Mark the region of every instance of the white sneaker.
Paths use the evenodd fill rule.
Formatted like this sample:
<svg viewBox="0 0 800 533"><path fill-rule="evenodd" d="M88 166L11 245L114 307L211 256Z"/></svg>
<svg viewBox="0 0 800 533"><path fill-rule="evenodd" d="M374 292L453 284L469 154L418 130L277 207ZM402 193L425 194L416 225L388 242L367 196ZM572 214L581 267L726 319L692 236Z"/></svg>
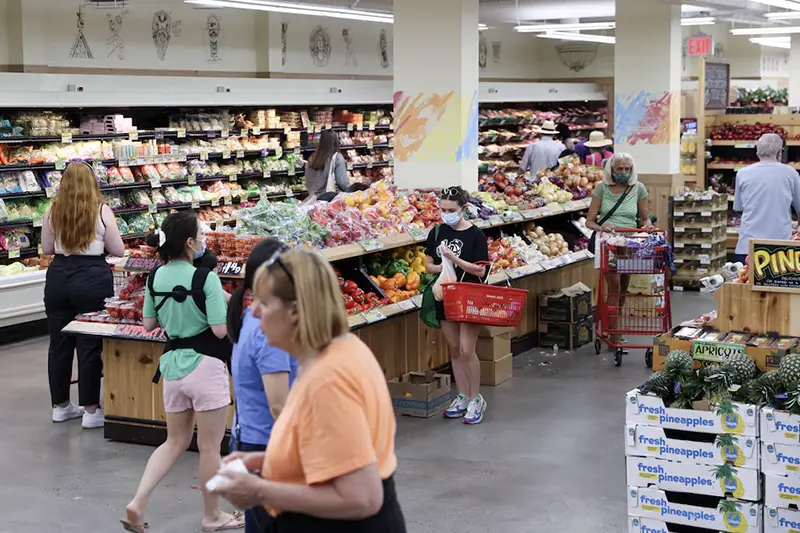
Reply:
<svg viewBox="0 0 800 533"><path fill-rule="evenodd" d="M84 413L84 409L69 402L66 407L62 407L54 406L52 413L52 421L58 423L72 419L81 417Z"/></svg>
<svg viewBox="0 0 800 533"><path fill-rule="evenodd" d="M487 405L481 394L469 402L466 414L463 421L464 424L472 425L481 424Z"/></svg>
<svg viewBox="0 0 800 533"><path fill-rule="evenodd" d="M452 402L450 406L444 411L443 416L446 418L458 418L463 417L467 410L468 404L468 400L464 394L459 394Z"/></svg>
<svg viewBox="0 0 800 533"><path fill-rule="evenodd" d="M87 429L100 428L104 426L104 411L102 408L98 408L94 413L84 412L82 420L82 428Z"/></svg>

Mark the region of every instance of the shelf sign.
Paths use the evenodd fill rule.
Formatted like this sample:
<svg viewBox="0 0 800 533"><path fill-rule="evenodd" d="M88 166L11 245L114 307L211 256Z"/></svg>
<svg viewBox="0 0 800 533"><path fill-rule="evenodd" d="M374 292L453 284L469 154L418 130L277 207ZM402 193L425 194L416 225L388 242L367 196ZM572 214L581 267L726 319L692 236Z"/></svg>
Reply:
<svg viewBox="0 0 800 533"><path fill-rule="evenodd" d="M9 249L8 250L8 258L11 259L16 259L20 257L20 248L11 248Z"/></svg>
<svg viewBox="0 0 800 533"><path fill-rule="evenodd" d="M386 316L378 310L374 309L362 313L362 315L368 324L374 323L380 321L385 320Z"/></svg>
<svg viewBox="0 0 800 533"><path fill-rule="evenodd" d="M406 311L417 308L416 307L415 303L410 299L406 299L408 300L404 300L397 303L398 308L405 311Z"/></svg>
<svg viewBox="0 0 800 533"><path fill-rule="evenodd" d="M412 297L411 300L414 304L416 306L421 308L423 295L419 294Z"/></svg>
<svg viewBox="0 0 800 533"><path fill-rule="evenodd" d="M134 324L121 324L116 326L114 333L114 337L136 340L149 341L167 341L163 329L157 328L149 332L145 330L143 326Z"/></svg>
<svg viewBox="0 0 800 533"><path fill-rule="evenodd" d="M687 38L687 56L706 56L711 55L713 49L713 41L711 35L700 34L694 35Z"/></svg>
<svg viewBox="0 0 800 533"><path fill-rule="evenodd" d="M369 251L374 251L383 249L383 244L380 240L376 238L369 239L363 240L358 243L364 251L371 252Z"/></svg>
<svg viewBox="0 0 800 533"><path fill-rule="evenodd" d="M178 128L176 131L177 138L185 138L186 136L186 129L184 128Z"/></svg>
<svg viewBox="0 0 800 533"><path fill-rule="evenodd" d="M745 346L742 344L738 344L718 342L700 341L693 341L691 347L691 352L693 359L701 361L714 362L721 363L726 361L733 354L745 354Z"/></svg>
<svg viewBox="0 0 800 533"><path fill-rule="evenodd" d="M427 229L417 228L412 228L409 232L410 236L416 241L421 241L427 239L429 231Z"/></svg>
<svg viewBox="0 0 800 533"><path fill-rule="evenodd" d="M45 190L45 194L47 198L52 198L55 194L55 189L52 187L46 187Z"/></svg>
<svg viewBox="0 0 800 533"><path fill-rule="evenodd" d="M245 265L243 262L235 261L226 261L218 264L217 269L217 273L224 276L239 276L244 274Z"/></svg>
<svg viewBox="0 0 800 533"><path fill-rule="evenodd" d="M61 135L61 139L62 143L72 143L72 133L64 133Z"/></svg>
<svg viewBox="0 0 800 533"><path fill-rule="evenodd" d="M58 170L64 170L66 167L66 161L62 160L59 160L55 161L55 169Z"/></svg>
<svg viewBox="0 0 800 533"><path fill-rule="evenodd" d="M134 129L129 132L129 140L132 141L137 141L138 139L138 130Z"/></svg>
<svg viewBox="0 0 800 533"><path fill-rule="evenodd" d="M125 264L125 269L132 271L149 271L164 263L159 258L151 258L129 257Z"/></svg>
<svg viewBox="0 0 800 533"><path fill-rule="evenodd" d="M750 279L751 289L756 291L800 293L800 241L788 241L751 239L748 261L750 268Z"/></svg>

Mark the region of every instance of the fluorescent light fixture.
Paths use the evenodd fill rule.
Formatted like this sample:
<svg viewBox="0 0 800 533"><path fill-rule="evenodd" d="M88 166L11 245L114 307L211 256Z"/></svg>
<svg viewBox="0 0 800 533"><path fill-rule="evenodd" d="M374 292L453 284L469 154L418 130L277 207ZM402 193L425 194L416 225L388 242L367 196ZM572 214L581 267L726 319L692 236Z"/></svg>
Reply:
<svg viewBox="0 0 800 533"><path fill-rule="evenodd" d="M488 30L488 26L485 24L479 23L478 25L478 29L479 31Z"/></svg>
<svg viewBox="0 0 800 533"><path fill-rule="evenodd" d="M785 0L751 0L753 2L769 6L787 9L800 11L800 3L795 1Z"/></svg>
<svg viewBox="0 0 800 533"><path fill-rule="evenodd" d="M750 38L749 41L754 44L764 46L785 49L791 49L791 40L780 40L772 38Z"/></svg>
<svg viewBox="0 0 800 533"><path fill-rule="evenodd" d="M615 44L616 40L614 36L608 36L578 33L558 32L549 32L537 35L538 38L543 38L569 41L592 42L604 44Z"/></svg>
<svg viewBox="0 0 800 533"><path fill-rule="evenodd" d="M800 26L788 26L786 27L773 27L751 28L745 28L731 29L730 33L734 35L752 35L756 36L761 35L776 35L800 33Z"/></svg>
<svg viewBox="0 0 800 533"><path fill-rule="evenodd" d="M711 17L694 17L692 18L687 18L681 19L681 25L685 26L710 25L715 23L715 18Z"/></svg>
<svg viewBox="0 0 800 533"><path fill-rule="evenodd" d="M513 27L516 31L525 33L536 32L559 31L602 30L615 29L615 22L597 22L595 23L547 24L523 25Z"/></svg>
<svg viewBox="0 0 800 533"><path fill-rule="evenodd" d="M297 4L281 2L273 2L249 0L184 0L185 3L213 7L225 7L283 13L345 19L387 23L393 23L393 15L346 9L304 4Z"/></svg>
<svg viewBox="0 0 800 533"><path fill-rule="evenodd" d="M800 11L786 11L782 12L774 12L765 14L765 18L772 20L783 20L800 19Z"/></svg>

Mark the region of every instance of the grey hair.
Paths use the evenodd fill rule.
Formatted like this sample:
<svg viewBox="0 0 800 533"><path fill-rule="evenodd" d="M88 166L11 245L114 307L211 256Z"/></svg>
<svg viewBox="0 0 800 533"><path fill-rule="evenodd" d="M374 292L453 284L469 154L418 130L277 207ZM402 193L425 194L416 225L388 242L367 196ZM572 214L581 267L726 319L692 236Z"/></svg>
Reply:
<svg viewBox="0 0 800 533"><path fill-rule="evenodd" d="M628 186L635 185L638 183L638 177L633 157L629 153L615 153L607 162L605 166L603 180L604 183L609 186L614 184L612 173L612 169L616 161L623 161L629 163L632 169L632 175L627 184Z"/></svg>
<svg viewBox="0 0 800 533"><path fill-rule="evenodd" d="M783 148L783 139L778 134L772 133L768 133L761 136L756 145L757 155L760 159L769 158L777 158Z"/></svg>

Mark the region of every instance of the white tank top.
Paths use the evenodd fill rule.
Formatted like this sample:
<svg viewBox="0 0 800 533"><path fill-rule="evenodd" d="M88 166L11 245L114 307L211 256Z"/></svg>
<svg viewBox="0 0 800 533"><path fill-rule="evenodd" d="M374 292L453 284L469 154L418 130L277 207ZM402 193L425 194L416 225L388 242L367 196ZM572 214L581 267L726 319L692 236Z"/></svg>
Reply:
<svg viewBox="0 0 800 533"><path fill-rule="evenodd" d="M65 256L74 255L99 256L104 255L105 247L104 240L106 229L101 217L102 205L100 211L96 217L95 234L94 238L87 247L86 249L77 252L71 251L65 251L57 238L54 244L56 254L65 255Z"/></svg>

